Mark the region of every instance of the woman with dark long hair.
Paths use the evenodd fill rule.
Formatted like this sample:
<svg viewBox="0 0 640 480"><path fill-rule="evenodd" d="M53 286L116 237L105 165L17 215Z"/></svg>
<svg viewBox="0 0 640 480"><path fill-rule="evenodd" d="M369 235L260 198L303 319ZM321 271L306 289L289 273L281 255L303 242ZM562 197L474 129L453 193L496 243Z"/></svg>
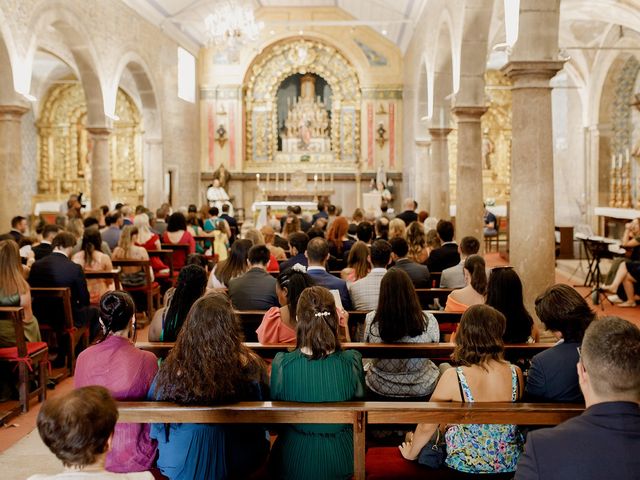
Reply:
<svg viewBox="0 0 640 480"><path fill-rule="evenodd" d="M253 246L253 241L246 239L239 239L233 243L230 250L230 254L228 258L215 265L209 277L207 288L227 288L229 281L234 278L238 277L247 271L250 268L247 262L249 249Z"/></svg>
<svg viewBox="0 0 640 480"><path fill-rule="evenodd" d="M324 287L314 286L304 290L299 299L296 313L297 321L297 347L292 353L277 353L272 365L271 392L273 400L309 402L338 402L364 397L364 375L362 367L362 358L359 352L351 350L342 350L338 333L339 317L332 294ZM351 478L353 474L353 442L351 425L305 425L285 425L280 432L270 455L271 467L276 478L323 479Z"/></svg>
<svg viewBox="0 0 640 480"><path fill-rule="evenodd" d="M163 243L178 244L189 245L189 253L179 250L174 251L173 258L173 265L174 269L179 270L185 265L186 257L188 254L196 252L196 246L194 238L187 228L187 222L185 216L179 212L175 212L168 218L167 229L163 234L162 239Z"/></svg>
<svg viewBox="0 0 640 480"><path fill-rule="evenodd" d="M212 405L240 401L265 400L267 396L265 363L254 353L244 345L242 331L229 299L223 294L209 294L199 299L192 307L174 347L162 364L150 390L149 397L159 401L168 401L186 405ZM152 424L151 437L157 440L159 453L157 465L161 472L172 480L186 480L212 478L246 478L261 465L266 458L269 447L264 428L251 425L177 424Z"/></svg>
<svg viewBox="0 0 640 480"><path fill-rule="evenodd" d="M129 294L123 291L115 291L104 294L100 301L100 318L103 330L101 339L78 356L74 378L75 388L93 385L101 385L108 389L115 399L121 401L144 400L157 370L157 360L154 354L136 348L134 344L135 338L134 316L135 306ZM135 472L148 470L154 462L156 451L156 445L149 436L150 424L117 423L110 450L107 456L106 469L113 472Z"/></svg>
<svg viewBox="0 0 640 480"><path fill-rule="evenodd" d="M296 264L295 266L280 273L276 283L276 294L281 307L273 307L266 312L260 325L256 331L259 342L264 344L285 343L292 343L296 341L296 329L297 325L296 312L299 296L307 288L314 285L313 279L307 274L303 266Z"/></svg>
<svg viewBox="0 0 640 480"><path fill-rule="evenodd" d="M341 272L341 278L346 281L351 283L361 279L368 275L371 269L371 264L368 259L369 255L369 248L366 243L360 241L356 241L349 251L347 259L347 265Z"/></svg>
<svg viewBox="0 0 640 480"><path fill-rule="evenodd" d="M522 282L513 267L493 267L488 280L486 304L493 307L505 315L507 323L503 339L506 344L517 343L524 343L537 341L539 336L532 317L524 306Z"/></svg>
<svg viewBox="0 0 640 480"><path fill-rule="evenodd" d="M444 371L429 401L442 402L513 402L518 400L522 391L522 375L520 369L504 360L504 346L502 338L506 327L506 319L500 312L486 305L475 305L468 308L462 316L455 341L455 348L451 359L460 366ZM523 446L523 439L516 425L481 424L447 425L445 436L447 455L445 463L450 470L472 474L489 474L514 472ZM407 460L415 460L440 425L434 424L419 424L411 437L400 446L401 453Z"/></svg>
<svg viewBox="0 0 640 480"><path fill-rule="evenodd" d="M348 222L345 217L339 216L332 223L327 233L326 238L327 239L331 256L329 262L329 266L330 270L341 270L344 266L350 250L354 243L355 242L348 237Z"/></svg>
<svg viewBox="0 0 640 480"><path fill-rule="evenodd" d="M391 268L382 278L377 309L367 314L365 321L364 343L421 343L438 342L440 337L438 323L434 316L422 310L411 280L407 273L397 268ZM423 358L411 359L373 359L366 375L367 388L376 396L380 396L415 400L427 397L433 392L439 375L439 370L431 360Z"/></svg>
<svg viewBox="0 0 640 480"><path fill-rule="evenodd" d="M486 266L484 258L478 255L470 255L465 261L463 269L466 286L461 289L457 289L451 292L448 297L446 302L445 311L462 313L470 306L478 304L484 304L487 285Z"/></svg>
<svg viewBox="0 0 640 480"><path fill-rule="evenodd" d="M206 289L207 279L206 271L199 265L192 264L184 266L179 274L176 287L172 294L168 300L168 304L157 312L154 316L148 336L150 341L161 341L170 342L175 341L192 306L204 293Z"/></svg>

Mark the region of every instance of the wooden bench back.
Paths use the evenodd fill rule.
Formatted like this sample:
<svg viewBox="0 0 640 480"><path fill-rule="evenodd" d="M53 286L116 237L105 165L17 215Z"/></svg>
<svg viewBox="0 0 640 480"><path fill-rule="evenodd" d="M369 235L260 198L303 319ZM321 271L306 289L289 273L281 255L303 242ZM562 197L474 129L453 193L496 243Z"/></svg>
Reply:
<svg viewBox="0 0 640 480"><path fill-rule="evenodd" d="M62 307L62 312L64 316L63 323L64 327L69 330L74 329L73 313L71 303L71 293L69 287L51 287L47 288L41 287L31 287L30 290L33 303L38 303L39 299L59 299ZM38 318L41 329L48 323L46 318Z"/></svg>
<svg viewBox="0 0 640 480"><path fill-rule="evenodd" d="M119 421L125 423L183 423L282 424L352 424L354 452L354 479L365 480L366 425L389 424L404 424L413 425L417 423L555 425L583 413L584 406L567 404L515 403L507 402L503 403L417 402L350 402L328 403L258 402L246 402L221 406L184 406L163 402L119 402Z"/></svg>
<svg viewBox="0 0 640 480"><path fill-rule="evenodd" d="M84 273L86 280L95 279L104 279L109 280L113 282L116 290L120 290L121 288L119 277L120 273L120 269L115 269L108 271L85 271Z"/></svg>
<svg viewBox="0 0 640 480"><path fill-rule="evenodd" d="M26 339L24 333L24 311L23 307L0 307L0 322L10 322L15 332L17 352L18 357L24 358L27 357L27 350Z"/></svg>
<svg viewBox="0 0 640 480"><path fill-rule="evenodd" d="M428 310L433 308L436 298L438 301L440 306L443 308L445 307L448 295L453 291L453 289L437 288L433 288L429 289L416 289L416 293L421 304L422 308Z"/></svg>
<svg viewBox="0 0 640 480"><path fill-rule="evenodd" d="M151 269L150 260L119 259L117 260L111 260L114 267L118 268L119 274L120 275L128 273L121 271L125 268L136 268L142 269L145 273L146 281L145 286L151 286L153 282L151 273ZM123 285L125 290L128 286ZM120 278L120 282L122 285L122 278Z"/></svg>
<svg viewBox="0 0 640 480"><path fill-rule="evenodd" d="M452 343L425 343L403 344L378 344L354 342L341 344L344 350L351 349L359 351L364 358L446 358L450 356L456 346ZM529 358L553 346L553 343L533 343L529 344L511 344L505 345L505 353L510 356L516 356L520 358ZM295 349L295 344L274 344L270 345L252 342L245 342L246 346L254 351L263 358L272 358L279 352L286 352ZM152 352L160 358L164 358L173 347L174 342L137 342L136 346L143 350Z"/></svg>

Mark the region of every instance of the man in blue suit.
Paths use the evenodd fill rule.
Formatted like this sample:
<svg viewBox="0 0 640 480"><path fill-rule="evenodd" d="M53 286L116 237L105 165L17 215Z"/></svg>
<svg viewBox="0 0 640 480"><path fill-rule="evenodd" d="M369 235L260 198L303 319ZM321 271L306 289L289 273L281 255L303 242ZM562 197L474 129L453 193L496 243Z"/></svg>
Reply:
<svg viewBox="0 0 640 480"><path fill-rule="evenodd" d="M305 255L308 260L308 267L307 272L318 286L322 286L330 290L338 290L339 292L342 305L345 310L350 310L352 307L351 299L345 281L333 275L326 271L325 264L329 257L329 247L327 242L324 238L316 237L309 241Z"/></svg>
<svg viewBox="0 0 640 480"><path fill-rule="evenodd" d="M638 478L640 467L640 329L629 322L617 317L607 317L592 322L586 331L580 352L581 356L577 364L579 383L585 399L586 409L582 415L569 420L554 428L537 430L529 433L523 454L519 459L515 480L616 479L627 479Z"/></svg>

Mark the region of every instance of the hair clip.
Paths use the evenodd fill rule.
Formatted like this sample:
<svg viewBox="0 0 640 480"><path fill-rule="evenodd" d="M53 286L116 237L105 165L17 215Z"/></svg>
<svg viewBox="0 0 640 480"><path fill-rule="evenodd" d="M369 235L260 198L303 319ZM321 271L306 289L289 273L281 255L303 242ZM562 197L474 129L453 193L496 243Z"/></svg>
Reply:
<svg viewBox="0 0 640 480"><path fill-rule="evenodd" d="M307 272L307 270L305 266L299 263L297 263L291 267L292 269L293 270L298 272L305 273Z"/></svg>
<svg viewBox="0 0 640 480"><path fill-rule="evenodd" d="M320 312L317 312L315 313L315 317L325 317L330 315L332 314L328 311L324 311Z"/></svg>

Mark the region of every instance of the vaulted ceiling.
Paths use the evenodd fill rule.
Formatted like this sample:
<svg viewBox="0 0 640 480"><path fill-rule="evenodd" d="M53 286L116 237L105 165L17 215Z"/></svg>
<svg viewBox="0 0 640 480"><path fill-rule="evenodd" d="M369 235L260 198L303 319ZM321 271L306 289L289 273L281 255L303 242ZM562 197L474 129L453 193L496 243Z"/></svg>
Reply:
<svg viewBox="0 0 640 480"><path fill-rule="evenodd" d="M251 0L255 8L284 7L335 7L341 9L354 18L350 21L340 22L340 25L349 26L365 25L374 29L391 40L404 52L412 37L414 28L414 20L418 18L428 0ZM195 49L205 44L204 18L225 0L122 0L143 16L163 29L167 33L186 46ZM302 25L290 22L285 25L296 32L310 23Z"/></svg>

